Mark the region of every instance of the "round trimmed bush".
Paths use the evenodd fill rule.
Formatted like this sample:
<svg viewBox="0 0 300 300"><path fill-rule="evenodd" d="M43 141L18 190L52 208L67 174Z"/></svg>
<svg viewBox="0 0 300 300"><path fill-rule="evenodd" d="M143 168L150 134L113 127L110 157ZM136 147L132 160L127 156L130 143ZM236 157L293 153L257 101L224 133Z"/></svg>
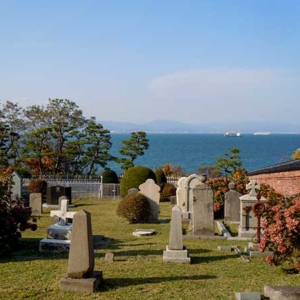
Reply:
<svg viewBox="0 0 300 300"><path fill-rule="evenodd" d="M123 198L120 202L117 208L117 214L118 216L126 218L130 223L138 223L147 222L150 214L150 206L149 201L148 201L146 196L140 193L133 193L135 194L130 194Z"/></svg>
<svg viewBox="0 0 300 300"><path fill-rule="evenodd" d="M105 169L102 173L101 176L103 177L102 180L103 183L112 183L117 184L119 183L119 179L118 176L114 170L109 169Z"/></svg>
<svg viewBox="0 0 300 300"><path fill-rule="evenodd" d="M176 196L176 188L173 184L169 183L164 183L164 184L161 189L161 193L160 200L163 201L169 201L171 196Z"/></svg>
<svg viewBox="0 0 300 300"><path fill-rule="evenodd" d="M154 174L155 172L156 180L157 184L160 185L166 183L167 183L167 179L164 173L161 169L157 169L156 167Z"/></svg>
<svg viewBox="0 0 300 300"><path fill-rule="evenodd" d="M148 179L153 179L156 183L156 178L155 174L150 168L142 166L135 166L126 170L121 180L120 187L120 196L124 198L127 194L129 189L134 188L140 189L138 187Z"/></svg>

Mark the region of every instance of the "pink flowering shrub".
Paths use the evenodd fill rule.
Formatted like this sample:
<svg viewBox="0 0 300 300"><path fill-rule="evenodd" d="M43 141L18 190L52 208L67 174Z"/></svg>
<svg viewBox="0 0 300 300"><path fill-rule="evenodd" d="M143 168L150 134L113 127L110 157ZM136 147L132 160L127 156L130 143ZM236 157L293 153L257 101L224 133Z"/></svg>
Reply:
<svg viewBox="0 0 300 300"><path fill-rule="evenodd" d="M264 233L260 245L260 250L263 251L267 248L271 248L274 252L273 255L266 258L267 263L275 265L280 265L285 262L292 263L296 269L300 270L300 240L299 236L300 232L300 194L292 197L285 197L277 193L273 189L266 193L266 209L264 213L264 218L262 225L264 228Z"/></svg>
<svg viewBox="0 0 300 300"><path fill-rule="evenodd" d="M214 205L214 212L216 212L220 211L224 209L224 203L225 193L230 190L228 186L231 181L235 183L236 185L236 191L240 192L241 194L245 194L246 192L246 185L249 181L244 170L238 170L235 172L230 176L229 177L213 178L206 181L206 184L210 185L213 191Z"/></svg>

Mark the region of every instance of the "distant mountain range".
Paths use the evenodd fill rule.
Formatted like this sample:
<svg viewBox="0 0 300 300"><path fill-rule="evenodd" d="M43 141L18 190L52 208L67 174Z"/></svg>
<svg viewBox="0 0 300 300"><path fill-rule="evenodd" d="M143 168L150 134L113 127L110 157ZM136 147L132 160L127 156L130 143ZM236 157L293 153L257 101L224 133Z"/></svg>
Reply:
<svg viewBox="0 0 300 300"><path fill-rule="evenodd" d="M113 133L129 133L139 131L144 131L148 133L223 133L229 131L247 133L261 132L280 133L300 133L300 125L283 123L267 122L248 122L220 123L196 124L189 124L171 120L157 120L141 124L121 122L111 121L98 121L98 123L102 124L104 128L109 130Z"/></svg>

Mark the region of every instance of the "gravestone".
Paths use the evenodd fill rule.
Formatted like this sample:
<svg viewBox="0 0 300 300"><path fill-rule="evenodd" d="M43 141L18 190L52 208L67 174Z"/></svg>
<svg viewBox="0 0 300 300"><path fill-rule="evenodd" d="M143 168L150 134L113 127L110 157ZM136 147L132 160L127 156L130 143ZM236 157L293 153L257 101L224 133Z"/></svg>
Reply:
<svg viewBox="0 0 300 300"><path fill-rule="evenodd" d="M10 192L11 190L11 195L13 199L20 199L22 194L22 179L20 175L16 172L14 171L12 174L12 178L13 182Z"/></svg>
<svg viewBox="0 0 300 300"><path fill-rule="evenodd" d="M260 185L257 184L255 180L251 180L246 186L246 190L250 190L249 194L244 195L240 197L241 206L240 213L240 225L238 229L238 236L241 238L252 238L257 232L256 228L257 226L257 219L252 210L253 205L254 205L257 200L257 195L256 190L260 190ZM265 197L261 197L260 200L263 203L267 202L266 201Z"/></svg>
<svg viewBox="0 0 300 300"><path fill-rule="evenodd" d="M225 221L232 222L240 222L240 198L242 194L236 191L236 186L234 182L230 182L228 186L229 187L229 191L225 193L224 206L224 213Z"/></svg>
<svg viewBox="0 0 300 300"><path fill-rule="evenodd" d="M193 235L206 236L214 236L214 222L213 199L213 192L209 185L207 185L204 183L206 179L202 179L204 180L200 184L193 188L193 193L194 197L193 206L192 223L191 221Z"/></svg>
<svg viewBox="0 0 300 300"><path fill-rule="evenodd" d="M170 230L169 245L166 246L166 250L163 253L163 261L167 262L190 263L191 261L189 254L187 250L183 245L182 228L182 219L181 210L179 206L175 205L172 210L171 222L170 226Z"/></svg>
<svg viewBox="0 0 300 300"><path fill-rule="evenodd" d="M38 214L42 214L42 194L40 193L31 193L30 196L30 200L29 198L31 210L33 215Z"/></svg>
<svg viewBox="0 0 300 300"><path fill-rule="evenodd" d="M55 217L60 219L62 225L67 223L67 219L73 219L74 216L76 212L69 212L69 200L63 199L61 201L61 209L59 210L51 210L50 213L50 217L56 218Z"/></svg>
<svg viewBox="0 0 300 300"><path fill-rule="evenodd" d="M102 280L102 271L96 272L94 270L94 254L92 232L91 216L89 212L82 210L74 215L72 234L72 240L69 254L67 276L62 278L60 282L60 290L65 291L80 292L93 293L97 291Z"/></svg>
<svg viewBox="0 0 300 300"><path fill-rule="evenodd" d="M183 218L186 219L192 219L193 209L193 197L194 199L193 190L194 188L201 183L199 176L195 174L192 174L187 178L185 182L186 198L185 204L183 210Z"/></svg>
<svg viewBox="0 0 300 300"><path fill-rule="evenodd" d="M178 181L178 186L176 190L176 196L177 204L180 208L182 212L183 211L186 201L186 183L187 177L181 177Z"/></svg>
<svg viewBox="0 0 300 300"><path fill-rule="evenodd" d="M61 210L61 206L62 200L67 200L69 199L65 196L60 196L59 199L58 206L58 210ZM68 207L70 203L71 202L68 202Z"/></svg>
<svg viewBox="0 0 300 300"><path fill-rule="evenodd" d="M59 205L59 197L64 196L69 200L69 204L73 203L72 202L72 198L71 187L57 186L49 186L51 187L47 187L47 196L46 200L47 204L52 205Z"/></svg>
<svg viewBox="0 0 300 300"><path fill-rule="evenodd" d="M160 192L159 194L160 189L159 185L156 184L153 179L147 179L144 183L139 186L139 193L140 193L146 196L149 202L150 206L150 215L148 221L151 222L157 222L158 220L159 209L160 197Z"/></svg>
<svg viewBox="0 0 300 300"><path fill-rule="evenodd" d="M61 202L61 210L54 210L50 211L50 216L54 218L58 218L60 220L55 224L49 226L47 230L47 237L41 240L39 246L39 250L42 252L49 252L53 253L64 252L69 251L70 247L71 234L72 228L72 224L68 223L67 221L73 218L76 212L68 212L68 206L69 200L63 199Z"/></svg>

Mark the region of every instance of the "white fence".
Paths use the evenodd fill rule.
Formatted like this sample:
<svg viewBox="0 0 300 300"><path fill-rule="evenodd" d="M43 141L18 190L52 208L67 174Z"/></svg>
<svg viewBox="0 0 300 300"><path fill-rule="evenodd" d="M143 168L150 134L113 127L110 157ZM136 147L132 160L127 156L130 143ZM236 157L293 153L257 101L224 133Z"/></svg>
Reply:
<svg viewBox="0 0 300 300"><path fill-rule="evenodd" d="M58 186L71 187L72 194L72 198L120 198L120 184L101 184L101 179L45 179L47 182L47 186ZM177 183L180 177L167 177L167 182L174 184L177 188ZM23 181L23 186L28 186L29 180L25 181L27 182Z"/></svg>

